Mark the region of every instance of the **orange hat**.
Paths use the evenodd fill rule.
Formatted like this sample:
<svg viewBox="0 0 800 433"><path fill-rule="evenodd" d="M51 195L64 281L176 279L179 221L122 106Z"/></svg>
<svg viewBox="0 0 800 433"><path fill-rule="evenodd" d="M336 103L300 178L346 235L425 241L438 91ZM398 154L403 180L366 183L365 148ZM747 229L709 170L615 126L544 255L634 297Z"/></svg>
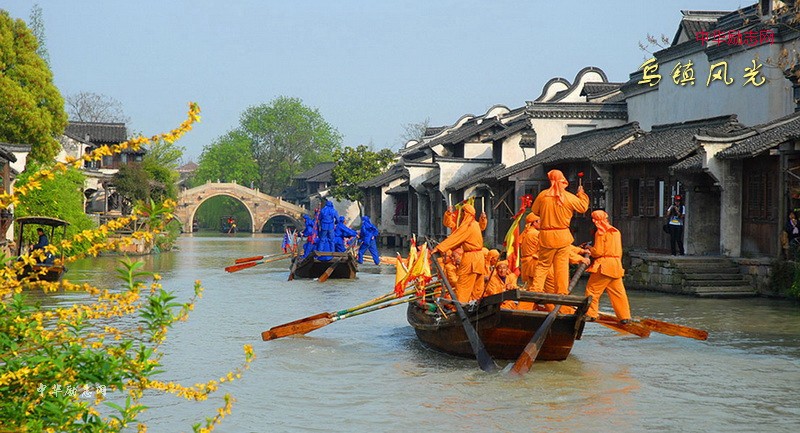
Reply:
<svg viewBox="0 0 800 433"><path fill-rule="evenodd" d="M473 216L475 216L475 210L473 206L469 204L464 204L462 207L462 211L465 213L470 214Z"/></svg>
<svg viewBox="0 0 800 433"><path fill-rule="evenodd" d="M548 178L551 182L551 186L549 189L549 196L554 196L560 205L563 205L563 200L562 196L568 186L568 182L562 172L554 169L548 172Z"/></svg>
<svg viewBox="0 0 800 433"><path fill-rule="evenodd" d="M495 259L500 257L500 252L499 251L495 249L491 249L488 253L488 258L492 259L493 258Z"/></svg>
<svg viewBox="0 0 800 433"><path fill-rule="evenodd" d="M531 212L526 217L526 223L530 223L529 224L540 220L539 216Z"/></svg>

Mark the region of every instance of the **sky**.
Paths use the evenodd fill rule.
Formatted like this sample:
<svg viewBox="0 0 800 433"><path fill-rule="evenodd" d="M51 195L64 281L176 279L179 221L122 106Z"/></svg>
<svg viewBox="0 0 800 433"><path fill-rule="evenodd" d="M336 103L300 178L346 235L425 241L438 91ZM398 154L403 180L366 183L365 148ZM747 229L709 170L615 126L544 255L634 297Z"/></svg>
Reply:
<svg viewBox="0 0 800 433"><path fill-rule="evenodd" d="M613 1L427 0L232 0L226 1L200 0L0 0L0 8L27 22L34 3L42 8L48 53L55 83L63 95L92 91L118 100L130 120L127 130L150 136L174 128L185 119L189 101L200 104L202 121L178 143L185 148L184 161L197 160L203 148L238 125L241 113L248 107L269 103L279 96L296 97L319 112L343 136L343 146L372 145L376 148L400 148L405 125L427 121L432 126L450 125L466 114L480 115L496 104L516 109L537 98L548 80L560 76L571 82L584 66L601 67L611 82L623 82L650 56L637 46L648 34L674 36L681 18L681 10L732 10L755 3L723 0Z"/></svg>

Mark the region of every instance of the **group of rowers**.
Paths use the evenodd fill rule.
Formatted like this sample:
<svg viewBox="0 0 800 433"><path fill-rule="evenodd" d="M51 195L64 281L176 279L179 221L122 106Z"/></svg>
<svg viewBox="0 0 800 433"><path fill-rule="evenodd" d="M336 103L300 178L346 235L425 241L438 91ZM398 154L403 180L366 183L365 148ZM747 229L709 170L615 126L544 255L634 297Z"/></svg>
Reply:
<svg viewBox="0 0 800 433"><path fill-rule="evenodd" d="M620 231L609 223L607 212L595 209L591 214L596 231L593 245L575 246L570 224L573 214L587 212L589 205L589 198L580 185L575 195L567 191L568 181L560 170L551 170L548 175L551 186L537 195L525 220L525 230L520 234L519 261L519 278L511 269L507 260L500 260L500 251L483 248L483 231L486 226L486 215L476 220L475 208L469 204L462 205L460 221L456 221L457 212L448 207L443 219L444 225L452 230L451 234L433 249L431 253L440 252L447 280L452 284L458 301L464 303L507 290L519 289L563 295L569 295L569 264L585 263L590 276L584 294L593 298L586 314L588 322L596 320L599 314L599 299L603 292L607 293L618 320L624 324L631 320L630 308L623 282L622 247ZM552 311L553 305L539 305L529 302L503 301L502 308L530 310L535 309ZM561 312L571 313L567 307L562 307Z"/></svg>

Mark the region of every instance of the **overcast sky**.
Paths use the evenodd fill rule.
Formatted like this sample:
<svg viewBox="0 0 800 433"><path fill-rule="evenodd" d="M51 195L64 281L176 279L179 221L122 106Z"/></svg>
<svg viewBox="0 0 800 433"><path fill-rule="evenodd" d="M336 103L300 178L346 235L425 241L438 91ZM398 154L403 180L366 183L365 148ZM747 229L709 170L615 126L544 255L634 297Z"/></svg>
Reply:
<svg viewBox="0 0 800 433"><path fill-rule="evenodd" d="M404 125L429 119L432 126L449 125L465 114L481 114L497 103L514 109L539 96L545 82L556 76L572 81L581 68L594 65L605 71L610 81L626 81L647 56L637 46L648 34L674 36L683 10L731 10L754 3L723 0L627 1L562 1L450 0L286 0L282 1L140 0L0 0L0 7L9 11L12 17L28 21L33 4L39 3L43 10L47 46L56 84L64 95L85 91L107 95L120 101L131 120L128 130L150 135L169 130L184 120L189 100L200 103L203 121L179 143L187 149L185 160L197 159L203 147L236 126L241 112L249 106L267 103L279 96L299 97L306 105L316 108L343 135L345 146L374 143L375 147L398 148Z"/></svg>

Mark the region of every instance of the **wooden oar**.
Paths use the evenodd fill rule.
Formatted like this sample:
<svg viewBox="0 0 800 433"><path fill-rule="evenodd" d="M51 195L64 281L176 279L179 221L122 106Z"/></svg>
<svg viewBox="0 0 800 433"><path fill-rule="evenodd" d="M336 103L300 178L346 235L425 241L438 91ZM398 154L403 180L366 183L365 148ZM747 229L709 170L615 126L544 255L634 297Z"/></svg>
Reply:
<svg viewBox="0 0 800 433"><path fill-rule="evenodd" d="M642 338L646 338L650 336L650 329L637 322L631 321L626 324L621 324L615 315L611 315L601 312L596 322L597 323L621 333L626 333L636 335Z"/></svg>
<svg viewBox="0 0 800 433"><path fill-rule="evenodd" d="M463 327L471 345L481 370L488 372L496 371L498 367L487 351L475 329L470 322L469 318L457 298L438 261L440 254L437 252L431 255L433 265L434 265L441 281L447 290L455 306Z"/></svg>
<svg viewBox="0 0 800 433"><path fill-rule="evenodd" d="M258 256L243 258L239 258L235 259L235 263L237 264L260 260L264 259L268 259L281 256L288 256L291 254L289 253L278 253L280 254L275 254L264 256Z"/></svg>
<svg viewBox="0 0 800 433"><path fill-rule="evenodd" d="M298 263L301 259L301 258L299 254L294 256L294 260L290 268L290 273L288 277L287 281L292 281L294 278L294 276Z"/></svg>
<svg viewBox="0 0 800 433"><path fill-rule="evenodd" d="M556 304L553 309L547 316L542 324L536 331L528 344L518 358L514 364L511 371L515 374L520 375L527 373L535 360L552 326L561 307L561 304ZM567 289L569 294L573 290L587 266L585 263L581 263L572 278ZM585 257L590 257L587 253Z"/></svg>
<svg viewBox="0 0 800 433"><path fill-rule="evenodd" d="M340 262L341 261L337 261L330 265L325 271L318 279L319 282L325 282L329 278L336 268Z"/></svg>
<svg viewBox="0 0 800 433"><path fill-rule="evenodd" d="M649 318L636 318L636 320L630 322L628 325L635 325L646 329L652 331L672 336L677 336L696 339L703 341L708 339L708 332L703 330ZM600 318L610 321L616 321L616 316L609 313L600 312ZM630 332L625 326L623 330ZM605 321L600 324L605 324Z"/></svg>
<svg viewBox="0 0 800 433"><path fill-rule="evenodd" d="M289 258L289 256L279 256L281 257L276 257L269 259L248 262L232 265L225 268L225 271L231 273L235 272L252 267L261 264L268 263L284 259Z"/></svg>
<svg viewBox="0 0 800 433"><path fill-rule="evenodd" d="M379 260L381 264L395 265L397 259L394 257L385 257L381 256ZM365 261L368 259L374 261L371 255L365 255L364 257Z"/></svg>
<svg viewBox="0 0 800 433"><path fill-rule="evenodd" d="M302 335L330 324L336 321L395 305L397 305L421 298L416 296L411 296L390 302L392 299L386 299L370 306L354 309L343 310L337 313L326 312L304 318L273 327L261 334L263 342L292 335Z"/></svg>

